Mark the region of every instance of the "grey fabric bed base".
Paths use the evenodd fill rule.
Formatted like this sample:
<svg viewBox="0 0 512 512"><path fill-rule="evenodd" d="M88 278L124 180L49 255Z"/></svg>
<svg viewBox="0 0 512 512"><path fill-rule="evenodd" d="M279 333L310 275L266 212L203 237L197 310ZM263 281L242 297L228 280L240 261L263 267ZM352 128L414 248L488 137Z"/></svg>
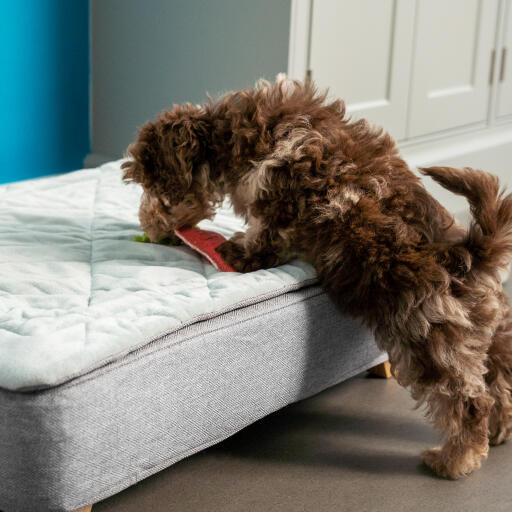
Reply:
<svg viewBox="0 0 512 512"><path fill-rule="evenodd" d="M71 511L104 499L194 453L225 439L251 423L288 404L312 395L387 359L377 348L370 332L357 321L340 314L318 286L310 286L189 326L76 379L47 390L22 393L0 390L0 510L7 512Z"/></svg>

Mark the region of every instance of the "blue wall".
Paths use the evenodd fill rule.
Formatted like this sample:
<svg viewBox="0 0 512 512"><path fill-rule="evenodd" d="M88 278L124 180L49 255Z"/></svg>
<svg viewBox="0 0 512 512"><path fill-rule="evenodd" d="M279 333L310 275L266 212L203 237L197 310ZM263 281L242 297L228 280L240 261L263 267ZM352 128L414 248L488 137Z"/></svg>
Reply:
<svg viewBox="0 0 512 512"><path fill-rule="evenodd" d="M0 0L1 15L0 20L0 183L73 170L82 167L84 159L89 150L89 0Z"/></svg>

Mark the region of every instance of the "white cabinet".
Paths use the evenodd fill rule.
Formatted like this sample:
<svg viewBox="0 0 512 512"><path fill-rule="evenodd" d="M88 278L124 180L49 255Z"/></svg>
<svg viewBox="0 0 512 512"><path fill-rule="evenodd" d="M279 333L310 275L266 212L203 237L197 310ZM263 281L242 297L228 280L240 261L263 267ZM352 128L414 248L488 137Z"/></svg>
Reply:
<svg viewBox="0 0 512 512"><path fill-rule="evenodd" d="M512 115L512 0L506 0L503 7L503 14L504 22L503 27L502 46L498 48L499 62L499 69L498 86L496 108L496 115L500 117Z"/></svg>
<svg viewBox="0 0 512 512"><path fill-rule="evenodd" d="M311 28L309 58L309 68L316 83L321 88L329 87L331 94L344 99L349 113L356 117L365 117L386 128L397 139L405 138L406 133L406 119L414 21L414 2L409 0L314 0L311 9Z"/></svg>
<svg viewBox="0 0 512 512"><path fill-rule="evenodd" d="M296 78L303 79L306 69L320 88L330 87L331 95L345 99L348 112L355 117L364 117L384 127L399 141L416 141L453 132L482 128L495 119L511 120L512 112L512 0L292 0L292 25L290 51L294 64L289 71ZM293 19L302 20L302 29Z"/></svg>
<svg viewBox="0 0 512 512"><path fill-rule="evenodd" d="M496 28L498 0L418 0L416 9L415 46L412 72L408 138L480 122L485 122L487 118L490 88L490 78Z"/></svg>

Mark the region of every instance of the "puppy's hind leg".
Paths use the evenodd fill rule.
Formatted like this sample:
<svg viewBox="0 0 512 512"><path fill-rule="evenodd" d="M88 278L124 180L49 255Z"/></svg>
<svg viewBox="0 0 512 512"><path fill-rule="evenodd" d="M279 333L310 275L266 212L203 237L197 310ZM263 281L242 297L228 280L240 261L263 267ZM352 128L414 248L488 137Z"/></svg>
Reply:
<svg viewBox="0 0 512 512"><path fill-rule="evenodd" d="M471 337L467 330L461 337L460 327L455 328L449 324L442 324L433 327L427 340L426 360L422 361L423 375L411 384L412 396L421 403L426 403L428 413L437 428L443 431L446 437L446 442L442 447L430 449L422 453L421 458L435 473L442 477L454 479L467 475L480 467L481 460L487 457L488 449L488 429L489 415L494 401L487 390L485 379L485 362L488 342Z"/></svg>
<svg viewBox="0 0 512 512"><path fill-rule="evenodd" d="M495 403L491 411L489 424L490 438L490 445L496 445L501 444L512 437L512 314L508 299L503 296L507 311L505 317L496 330L489 349L488 356L486 380L490 395L494 398Z"/></svg>
<svg viewBox="0 0 512 512"><path fill-rule="evenodd" d="M443 434L446 440L443 446L424 451L421 455L422 461L441 477L455 479L468 474L480 467L481 462L488 454L489 417L494 401L487 388L485 380L487 351L490 343L473 325L462 312L457 312L453 307L450 321L442 321L442 315L434 313L434 305L439 306L438 313L455 304L449 294L429 297L421 304L410 311L397 330L392 331L384 325L376 329L377 342L388 352L393 370L399 384L410 389L411 395L419 406L426 405L426 415ZM427 320L425 337L410 337L416 327Z"/></svg>

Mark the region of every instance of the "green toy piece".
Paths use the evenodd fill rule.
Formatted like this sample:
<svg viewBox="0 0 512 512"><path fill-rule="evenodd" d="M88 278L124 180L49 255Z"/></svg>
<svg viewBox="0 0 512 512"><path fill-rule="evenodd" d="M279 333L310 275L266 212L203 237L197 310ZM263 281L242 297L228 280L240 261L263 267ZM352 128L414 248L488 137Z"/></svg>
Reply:
<svg viewBox="0 0 512 512"><path fill-rule="evenodd" d="M170 246L170 247L183 245L183 241L179 239L174 240L168 237L158 241L157 244ZM146 233L141 234L143 235L134 235L133 240L135 242L148 243L152 243ZM192 227L199 229L198 224Z"/></svg>
<svg viewBox="0 0 512 512"><path fill-rule="evenodd" d="M165 238L157 242L159 245L176 246L182 245L184 243L180 240L176 241L170 238ZM151 243L151 241L145 232L143 235L136 235L133 237L133 241L136 242L147 243Z"/></svg>
<svg viewBox="0 0 512 512"><path fill-rule="evenodd" d="M133 241L137 242L148 243L150 242L150 240L146 233L143 233L143 235L136 235L133 237Z"/></svg>

